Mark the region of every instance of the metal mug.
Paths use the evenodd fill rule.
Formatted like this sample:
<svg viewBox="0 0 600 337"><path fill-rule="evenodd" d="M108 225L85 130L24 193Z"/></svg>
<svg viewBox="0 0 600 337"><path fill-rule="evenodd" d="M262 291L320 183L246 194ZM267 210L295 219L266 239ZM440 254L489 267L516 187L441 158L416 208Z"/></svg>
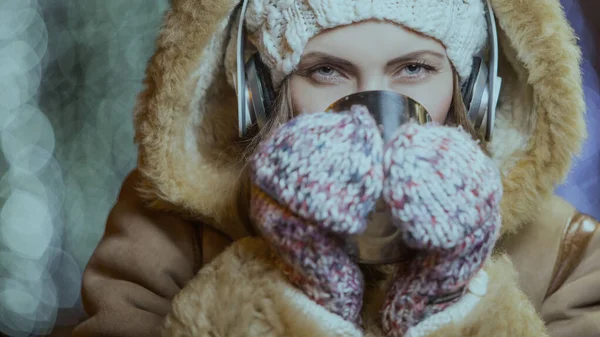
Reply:
<svg viewBox="0 0 600 337"><path fill-rule="evenodd" d="M326 112L340 112L349 111L352 106L357 105L365 106L373 117L380 128L384 142L390 141L400 126L412 120L420 124L424 124L431 121L431 117L423 106L409 97L390 91L366 91L349 95L338 100L327 108ZM391 213L381 197L377 202L375 209L369 216L366 230L362 234L348 237L345 243L345 250L357 262L365 264L382 264L398 262L405 256L406 249L401 240L400 231L392 222Z"/></svg>

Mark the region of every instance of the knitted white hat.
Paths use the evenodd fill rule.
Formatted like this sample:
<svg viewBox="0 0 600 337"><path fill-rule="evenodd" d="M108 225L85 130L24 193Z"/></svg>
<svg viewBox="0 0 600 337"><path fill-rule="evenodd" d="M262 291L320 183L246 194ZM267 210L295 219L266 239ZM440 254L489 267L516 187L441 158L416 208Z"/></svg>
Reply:
<svg viewBox="0 0 600 337"><path fill-rule="evenodd" d="M438 40L446 47L447 54L463 82L468 78L472 67L472 59L485 45L487 37L487 22L485 16L483 0L250 0L246 14L246 22L247 34L258 50L264 63L272 70L273 84L277 88L284 78L292 72L299 62L305 46L309 39L327 29L371 19L386 20L391 21Z"/></svg>

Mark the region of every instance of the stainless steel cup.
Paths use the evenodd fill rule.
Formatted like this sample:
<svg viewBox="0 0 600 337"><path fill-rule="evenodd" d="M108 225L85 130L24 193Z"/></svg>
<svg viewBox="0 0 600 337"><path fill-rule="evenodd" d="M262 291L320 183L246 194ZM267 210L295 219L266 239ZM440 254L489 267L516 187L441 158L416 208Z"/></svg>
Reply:
<svg viewBox="0 0 600 337"><path fill-rule="evenodd" d="M424 124L431 121L431 117L422 105L408 97L391 91L366 91L353 94L342 98L335 102L327 108L327 112L339 112L348 111L353 105L361 105L366 107L379 126L385 143L391 139L400 126L412 120L420 124ZM392 224L391 214L381 198L377 203L375 210L370 214L366 230L360 235L349 237L346 241L346 252L358 262L366 264L381 264L397 262L402 259L406 250L400 239L399 230Z"/></svg>

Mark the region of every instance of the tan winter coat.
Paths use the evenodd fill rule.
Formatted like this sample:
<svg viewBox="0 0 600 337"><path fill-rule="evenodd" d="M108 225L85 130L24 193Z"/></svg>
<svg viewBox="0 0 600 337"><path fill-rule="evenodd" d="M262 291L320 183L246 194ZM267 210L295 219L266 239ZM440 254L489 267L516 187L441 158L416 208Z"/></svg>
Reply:
<svg viewBox="0 0 600 337"><path fill-rule="evenodd" d="M228 29L237 0L174 0L158 39L157 50L147 69L146 90L141 94L135 116L139 157L138 169L128 178L108 221L106 232L90 261L83 279L83 300L90 317L75 329L74 336L159 336L163 330L163 336L381 336L377 315L386 280L370 278L364 311L366 330L361 332L321 308L291 286L273 266L263 240L249 236L245 203L247 194L241 187L243 144L238 143L235 91L228 85L223 66L223 51L229 37ZM492 0L500 33L502 91L497 114L495 136L489 147L493 157L502 170L504 186L502 238L486 269L490 277L489 291L466 319L435 331L431 336L522 336L585 337L600 336L600 236L597 222L577 212L571 205L553 195L553 188L566 176L572 156L577 153L584 136L584 105L576 39L557 0Z"/></svg>

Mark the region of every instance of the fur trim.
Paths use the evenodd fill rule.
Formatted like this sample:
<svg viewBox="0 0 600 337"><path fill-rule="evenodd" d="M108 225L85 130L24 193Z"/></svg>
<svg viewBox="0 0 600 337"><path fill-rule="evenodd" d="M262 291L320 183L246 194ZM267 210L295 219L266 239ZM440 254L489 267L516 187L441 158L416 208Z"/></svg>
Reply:
<svg viewBox="0 0 600 337"><path fill-rule="evenodd" d="M135 140L139 146L138 167L143 181L137 188L153 207L181 211L212 224L233 238L239 238L245 235L237 209L236 195L240 194L241 146L236 146L237 136L237 107L234 90L227 84L223 63L223 51L226 44L230 18L238 2L233 0L198 1L194 0L173 0L157 41L156 51L150 61L146 72L145 89L139 96L134 116ZM218 226L233 223L237 225Z"/></svg>
<svg viewBox="0 0 600 337"><path fill-rule="evenodd" d="M209 222L235 239L245 235L243 223L246 219L236 199L240 194L240 179L244 162L242 152L244 145L237 140L237 120L235 92L227 83L223 62L232 15L238 0L174 0L158 40L157 50L148 67L145 91L140 96L135 115L136 141L139 146L139 170L145 179L139 190L156 207L181 210ZM574 34L565 17L558 0L492 0L500 29L501 57L500 72L504 83L498 110L495 136L490 147L492 155L503 171L504 195L502 206L505 232L514 232L520 225L531 222L541 203L565 177L569 169L572 156L579 150L585 131L583 116L584 106L580 69L580 54Z"/></svg>
<svg viewBox="0 0 600 337"><path fill-rule="evenodd" d="M492 155L503 171L504 196L502 202L503 232L515 232L519 226L531 222L538 213L541 202L553 192L556 184L561 183L566 176L571 165L572 156L579 152L586 131L583 116L585 109L580 68L580 50L576 44L576 39L559 2L555 0L531 0L526 2L511 0L492 0L499 27L503 58L499 74L504 80L504 86L497 116L496 132L490 148Z"/></svg>
<svg viewBox="0 0 600 337"><path fill-rule="evenodd" d="M262 239L247 238L238 241L203 269L198 274L173 300L171 313L167 316L163 330L163 337L196 336L273 336L307 337L311 336L336 337L364 336L354 325L327 311L290 285L273 263L272 254ZM493 257L485 267L490 280L485 294L464 320L446 325L426 336L433 337L485 337L491 336L500 337L516 336L527 337L547 337L544 324L524 294L518 289L516 273L507 256ZM365 326L365 337L383 337L378 317L381 300L385 292L387 281L382 281L379 287L371 288L364 310Z"/></svg>
<svg viewBox="0 0 600 337"><path fill-rule="evenodd" d="M354 325L327 311L290 285L272 262L271 253L264 241L259 239L247 238L238 241L203 269L199 273L174 299L172 312L167 316L162 337L196 336L261 337L311 337L315 336L332 337L358 337L363 335Z"/></svg>

